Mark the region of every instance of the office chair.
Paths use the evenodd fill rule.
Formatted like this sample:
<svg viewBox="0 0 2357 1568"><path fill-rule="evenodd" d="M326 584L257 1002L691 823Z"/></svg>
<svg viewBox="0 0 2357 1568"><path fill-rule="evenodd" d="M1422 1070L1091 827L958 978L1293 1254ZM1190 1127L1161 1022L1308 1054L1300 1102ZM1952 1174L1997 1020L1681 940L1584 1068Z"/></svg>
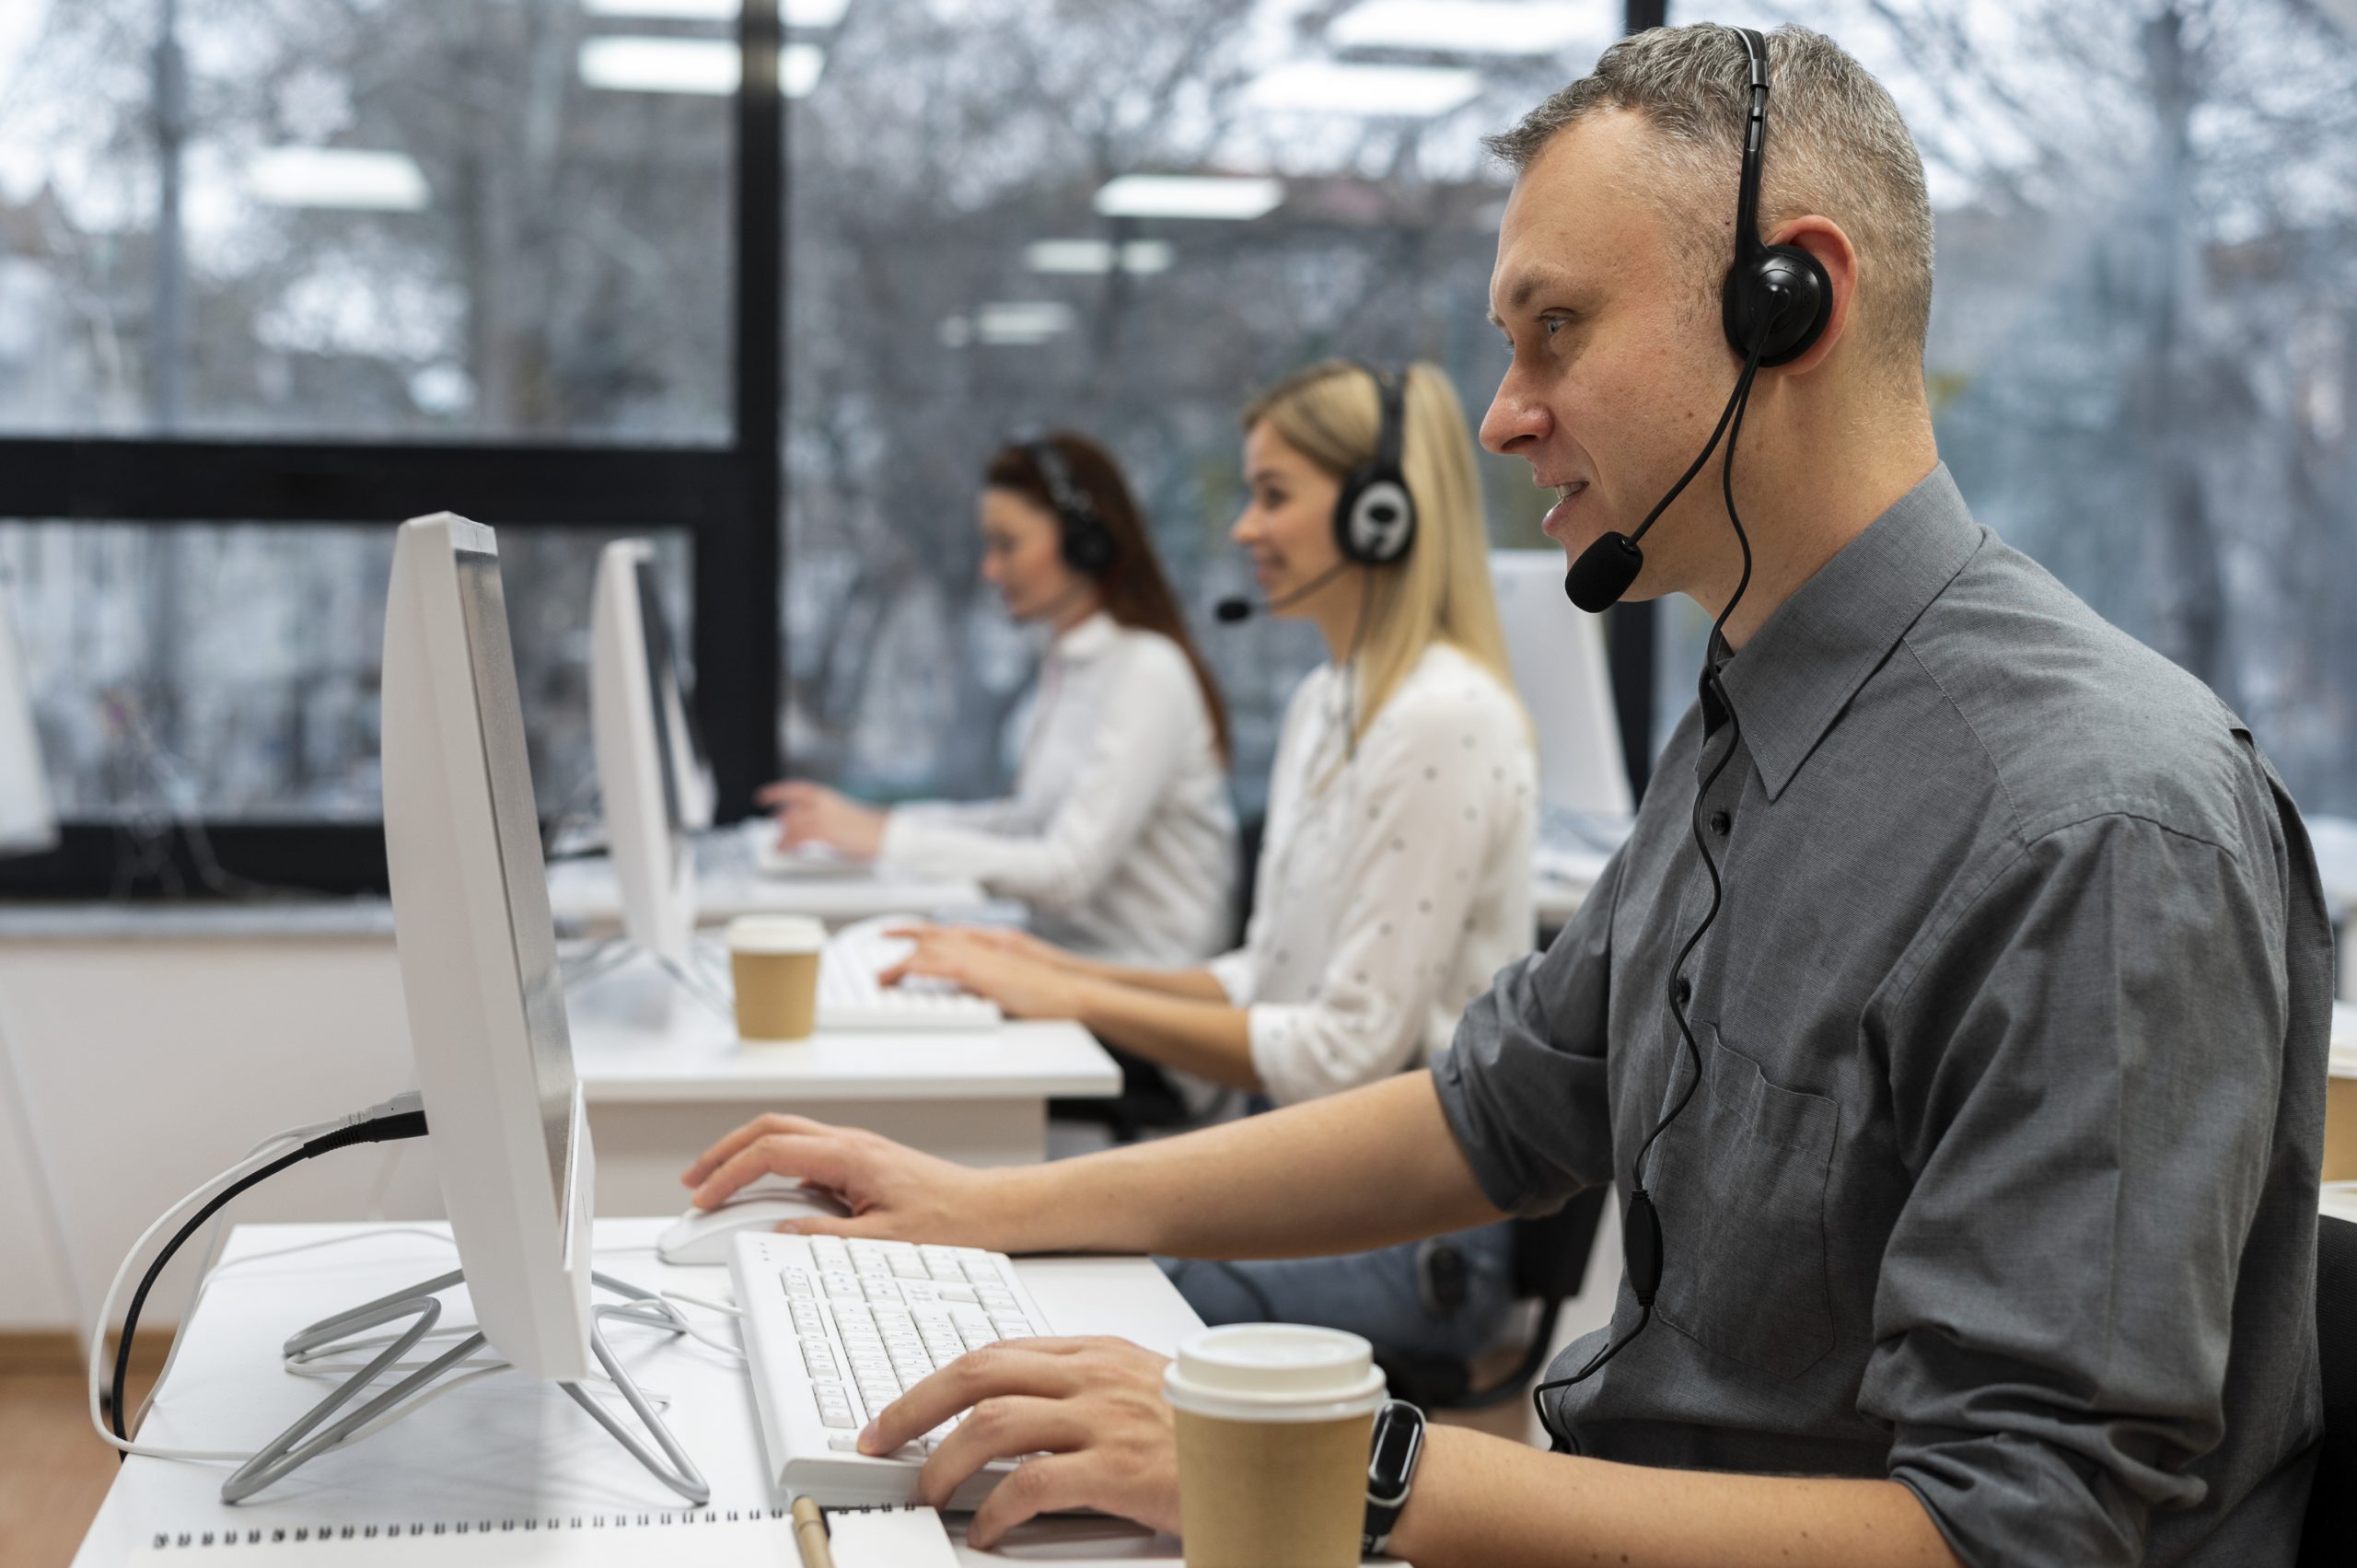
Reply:
<svg viewBox="0 0 2357 1568"><path fill-rule="evenodd" d="M1563 1301L1580 1293L1595 1237L1611 1189L1608 1184L1583 1191L1553 1215L1513 1222L1514 1292L1516 1301L1534 1300L1540 1305L1529 1341L1512 1371L1486 1386L1476 1387L1474 1367L1464 1359L1376 1347L1375 1358L1386 1374L1392 1397L1405 1400L1426 1411L1487 1409L1523 1396L1545 1365Z"/></svg>
<svg viewBox="0 0 2357 1568"><path fill-rule="evenodd" d="M2340 1568L2357 1559L2357 1223L2328 1215L2319 1217L2316 1319L2323 1398L2324 1434L2320 1443L2298 1560L2299 1568Z"/></svg>
<svg viewBox="0 0 2357 1568"><path fill-rule="evenodd" d="M1051 1119L1106 1126L1118 1144L1132 1143L1150 1132L1166 1133L1185 1131L1227 1119L1236 1108L1236 1092L1225 1089L1202 1110L1193 1109L1159 1065L1111 1045L1104 1047L1122 1074L1122 1088L1112 1099L1052 1098L1048 1108ZM1256 876L1266 820L1256 814L1238 824L1239 871L1229 947L1240 945L1253 908Z"/></svg>

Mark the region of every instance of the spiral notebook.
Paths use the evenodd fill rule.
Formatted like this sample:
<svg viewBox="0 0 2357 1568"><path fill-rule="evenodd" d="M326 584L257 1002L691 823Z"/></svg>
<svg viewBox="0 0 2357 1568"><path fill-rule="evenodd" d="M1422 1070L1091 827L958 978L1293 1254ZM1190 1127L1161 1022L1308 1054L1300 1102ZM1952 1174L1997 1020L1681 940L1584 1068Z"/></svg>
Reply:
<svg viewBox="0 0 2357 1568"><path fill-rule="evenodd" d="M690 1551L698 1568L795 1568L801 1561L789 1517L783 1510L714 1511L689 1514L634 1514L530 1519L315 1527L280 1526L154 1533L143 1559L157 1553L210 1555L230 1547L242 1556L261 1548L263 1562L290 1568L407 1568L430 1562L437 1568L638 1568ZM835 1568L956 1568L957 1557L936 1511L925 1506L826 1509Z"/></svg>

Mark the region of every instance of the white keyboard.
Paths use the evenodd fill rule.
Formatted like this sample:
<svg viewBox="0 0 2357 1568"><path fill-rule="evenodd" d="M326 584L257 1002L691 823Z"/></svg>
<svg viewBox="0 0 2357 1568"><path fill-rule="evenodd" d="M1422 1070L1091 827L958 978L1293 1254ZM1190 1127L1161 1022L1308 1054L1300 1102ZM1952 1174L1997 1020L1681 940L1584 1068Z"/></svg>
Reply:
<svg viewBox="0 0 2357 1568"><path fill-rule="evenodd" d="M956 1423L946 1423L891 1456L871 1457L856 1452L856 1435L881 1409L937 1368L990 1342L1052 1333L1005 1256L977 1249L752 1232L736 1237L731 1270L772 1482L789 1496L809 1495L823 1506L913 1502L923 1460ZM1006 1459L991 1464L958 1489L946 1507L971 1510L1016 1463Z"/></svg>
<svg viewBox="0 0 2357 1568"><path fill-rule="evenodd" d="M886 936L884 932L915 923L913 917L888 916L848 926L829 937L822 955L817 1005L817 1026L822 1030L992 1029L1003 1021L996 1004L961 991L946 981L921 978L888 987L877 985L877 976L904 958L913 945L906 939Z"/></svg>

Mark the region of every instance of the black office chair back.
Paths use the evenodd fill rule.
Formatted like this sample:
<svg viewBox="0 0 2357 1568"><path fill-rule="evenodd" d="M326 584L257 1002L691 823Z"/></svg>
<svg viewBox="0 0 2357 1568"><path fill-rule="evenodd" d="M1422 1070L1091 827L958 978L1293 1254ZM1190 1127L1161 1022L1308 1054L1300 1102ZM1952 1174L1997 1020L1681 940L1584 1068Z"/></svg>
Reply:
<svg viewBox="0 0 2357 1568"><path fill-rule="evenodd" d="M1528 1342L1512 1371L1486 1386L1475 1386L1473 1368L1460 1359L1376 1347L1376 1359L1385 1370L1392 1394L1427 1410L1489 1408L1520 1397L1544 1366L1563 1301L1580 1293L1609 1187L1598 1187L1581 1193L1553 1215L1514 1222L1513 1288L1515 1298L1540 1304Z"/></svg>
<svg viewBox="0 0 2357 1568"><path fill-rule="evenodd" d="M2299 1568L2345 1568L2357 1559L2357 1224L2328 1215L2319 1219L2316 1294L2316 1321L2323 1396L2324 1436L2319 1446L2311 1497L2300 1543Z"/></svg>

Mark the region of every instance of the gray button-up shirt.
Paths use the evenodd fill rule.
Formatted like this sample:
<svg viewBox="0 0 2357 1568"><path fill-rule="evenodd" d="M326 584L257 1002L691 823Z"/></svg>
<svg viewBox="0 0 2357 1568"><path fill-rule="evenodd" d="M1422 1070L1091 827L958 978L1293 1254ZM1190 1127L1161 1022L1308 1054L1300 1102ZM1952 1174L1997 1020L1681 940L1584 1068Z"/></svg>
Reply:
<svg viewBox="0 0 2357 1568"><path fill-rule="evenodd" d="M2321 1423L2314 1318L2316 1203L2332 978L2330 933L2303 825L2247 729L2199 682L2103 621L2038 566L1974 523L1942 466L1819 571L1722 668L1736 723L1696 705L1670 740L1629 842L1554 945L1499 974L1433 1071L1449 1122L1487 1196L1504 1211L1544 1214L1585 1186L1628 1179L1637 1146L1695 1070L1666 1004L1673 960L1711 900L1690 825L1700 777L1735 747L1701 811L1725 883L1724 908L1684 970L1701 1062L1694 1100L1655 1146L1644 1175L1662 1218L1666 1260L1652 1324L1595 1377L1556 1397L1557 1422L1592 1456L1691 1469L1892 1477L1914 1490L1966 1563L2290 1564ZM1638 1320L1624 1282L1611 1332ZM1559 1377L1586 1363L1593 1338L1558 1362Z"/></svg>

